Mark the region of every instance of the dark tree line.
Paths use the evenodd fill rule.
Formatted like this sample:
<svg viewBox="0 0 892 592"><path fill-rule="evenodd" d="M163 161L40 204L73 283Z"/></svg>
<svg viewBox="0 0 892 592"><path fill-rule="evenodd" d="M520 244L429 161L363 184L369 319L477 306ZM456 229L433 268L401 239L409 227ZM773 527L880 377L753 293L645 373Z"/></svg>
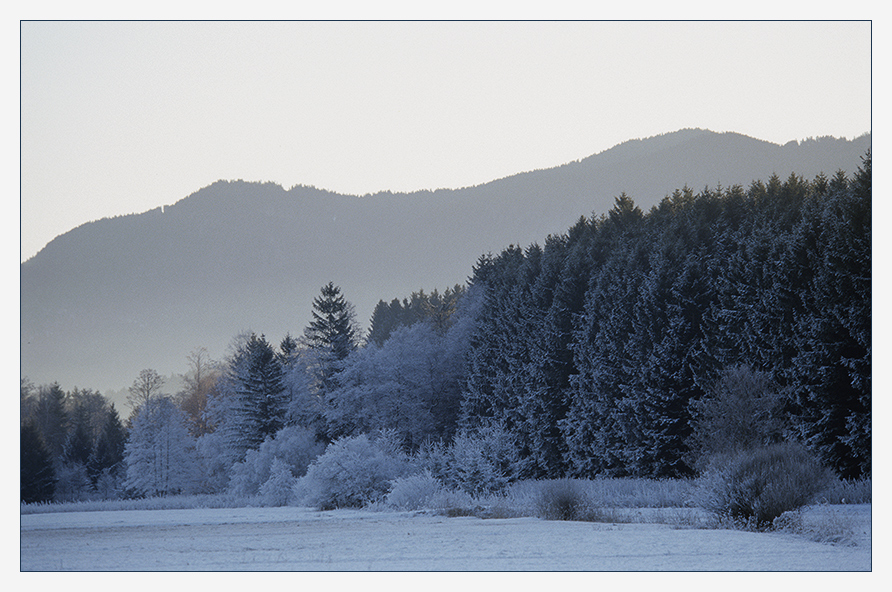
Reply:
<svg viewBox="0 0 892 592"><path fill-rule="evenodd" d="M29 502L76 499L85 495L107 496L114 492L123 474L123 456L126 439L126 431L114 407L100 393L87 389L74 389L67 393L56 383L38 388L23 379L20 396L20 431L21 437L20 480L22 501Z"/></svg>
<svg viewBox="0 0 892 592"><path fill-rule="evenodd" d="M869 151L854 178L819 176L810 183L793 174L783 183L777 176L744 188L678 190L645 215L625 194L617 198L613 209L605 215L581 220L565 234L525 249L511 246L498 255L480 257L470 282L486 293L470 348L461 420L466 427L497 423L517 436L524 477L616 475L667 477L693 474L692 438L697 403L727 368L743 364L758 372L768 373L781 389L788 438L802 439L844 478L870 474L871 157Z"/></svg>
<svg viewBox="0 0 892 592"><path fill-rule="evenodd" d="M401 300L394 298L390 303L380 300L374 309L367 341L380 347L388 340L392 333L400 327L407 327L423 321L430 321L439 329L444 329L455 311L464 291L464 287L458 284L452 288L448 288L441 294L435 289L429 294L425 294L424 289L412 293L410 297Z"/></svg>

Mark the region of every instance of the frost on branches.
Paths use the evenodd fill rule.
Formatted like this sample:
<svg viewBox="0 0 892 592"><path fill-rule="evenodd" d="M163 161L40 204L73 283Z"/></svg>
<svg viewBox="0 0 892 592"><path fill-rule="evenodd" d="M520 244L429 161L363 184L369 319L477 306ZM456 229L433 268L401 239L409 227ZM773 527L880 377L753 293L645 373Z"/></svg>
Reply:
<svg viewBox="0 0 892 592"><path fill-rule="evenodd" d="M145 402L133 421L130 437L125 448L125 461L127 468L125 487L140 495L155 496L193 492L196 484L197 470L197 459L195 449L195 441L187 429L185 415L168 397L150 399Z"/></svg>

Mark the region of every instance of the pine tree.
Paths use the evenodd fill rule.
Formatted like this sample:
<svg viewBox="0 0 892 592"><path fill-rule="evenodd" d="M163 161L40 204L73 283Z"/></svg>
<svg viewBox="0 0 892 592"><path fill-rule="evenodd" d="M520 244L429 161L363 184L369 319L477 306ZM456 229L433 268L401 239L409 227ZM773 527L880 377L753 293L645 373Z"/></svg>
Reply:
<svg viewBox="0 0 892 592"><path fill-rule="evenodd" d="M624 397L624 387L631 382L629 358L632 345L630 341L635 320L633 315L644 273L642 262L646 261L649 245L646 240L644 217L624 194L601 224L597 240L591 247L599 266L592 269L581 313L575 318L571 348L576 373L569 378L569 407L566 418L560 424L567 446L568 473L577 477L592 477L599 474L622 476L629 475L626 451L637 410L629 408Z"/></svg>
<svg viewBox="0 0 892 592"><path fill-rule="evenodd" d="M334 361L344 360L357 347L357 338L352 305L344 299L339 287L330 282L321 288L321 295L314 299L311 324L305 329L304 335L308 345L315 350L326 350Z"/></svg>
<svg viewBox="0 0 892 592"><path fill-rule="evenodd" d="M401 319L402 306L398 299L393 299L389 304L382 300L379 301L374 310L370 322L370 327L368 337L368 342L377 346L383 345L387 340L395 328L400 325Z"/></svg>
<svg viewBox="0 0 892 592"><path fill-rule="evenodd" d="M35 425L30 421L20 427L20 494L22 503L34 503L51 501L54 495L56 478L51 456L44 444Z"/></svg>
<svg viewBox="0 0 892 592"><path fill-rule="evenodd" d="M334 377L340 370L342 361L357 348L357 330L355 324L353 307L342 295L339 287L331 283L322 287L320 296L314 298L311 323L305 328L304 335L305 344L314 352L318 365L315 372L316 387L322 399L335 387Z"/></svg>
<svg viewBox="0 0 892 592"><path fill-rule="evenodd" d="M837 180L831 184L836 190L811 209L802 224L801 239L805 251L801 265L809 269L807 289L802 291L805 306L795 322L796 355L791 364L797 403L796 424L805 441L844 478L855 478L871 472L871 192L871 162L869 152L851 184L846 188Z"/></svg>
<svg viewBox="0 0 892 592"><path fill-rule="evenodd" d="M252 335L239 356L238 363L234 365L232 378L235 388L239 446L243 450L256 449L266 437L271 436L284 426L287 406L283 369L280 358L263 336Z"/></svg>
<svg viewBox="0 0 892 592"><path fill-rule="evenodd" d="M40 387L34 413L34 418L36 427L51 456L56 460L62 455L68 431L68 414L65 408L65 399L66 395L58 383L54 383L46 387Z"/></svg>
<svg viewBox="0 0 892 592"><path fill-rule="evenodd" d="M92 451L94 442L93 435L90 423L91 418L85 405L75 404L71 417L71 428L63 448L62 461L69 464L86 465Z"/></svg>
<svg viewBox="0 0 892 592"><path fill-rule="evenodd" d="M115 475L122 469L125 448L127 439L127 435L119 416L112 403L106 415L106 421L96 441L87 463L88 473L95 488L100 477L103 473Z"/></svg>

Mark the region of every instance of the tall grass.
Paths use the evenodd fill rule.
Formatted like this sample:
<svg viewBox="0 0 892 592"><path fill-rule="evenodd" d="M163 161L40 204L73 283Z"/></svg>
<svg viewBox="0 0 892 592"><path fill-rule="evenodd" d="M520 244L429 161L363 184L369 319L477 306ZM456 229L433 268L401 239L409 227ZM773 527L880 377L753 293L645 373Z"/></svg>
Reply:
<svg viewBox="0 0 892 592"><path fill-rule="evenodd" d="M669 508L690 506L696 486L694 480L682 479L667 479L659 480L640 478L602 478L592 479L522 481L514 484L509 488L508 495L516 500L520 506L533 504L545 488L554 487L554 483L572 481L578 490L579 495L584 496L593 506L617 508Z"/></svg>
<svg viewBox="0 0 892 592"><path fill-rule="evenodd" d="M674 509L682 508L689 513L697 509L693 501L697 485L694 480L680 479L655 480L640 478L604 478L588 480L572 480L579 495L584 497L589 506L601 509L602 515L610 514L617 521L623 521L624 516L651 515L674 520L681 514ZM552 483L571 480L530 480L513 483L504 493L473 497L466 494L438 488L433 496L428 489L414 495L402 487L387 506L396 509L428 510L449 515L481 515L487 517L505 517L536 516L540 514L539 504L542 493ZM56 503L21 504L21 514L60 512L82 512L124 510L144 510L247 507L261 504L255 498L222 494L183 495L122 500L102 500ZM860 504L871 503L871 479L854 481L834 480L829 487L818 496L817 502L832 504ZM649 509L664 509L663 513Z"/></svg>
<svg viewBox="0 0 892 592"><path fill-rule="evenodd" d="M833 504L870 504L872 499L872 479L868 477L863 479L853 480L833 479L828 487L818 495L818 500L824 503Z"/></svg>
<svg viewBox="0 0 892 592"><path fill-rule="evenodd" d="M201 495L174 495L170 496L120 500L94 500L58 503L47 503L21 504L21 515L29 514L63 512L90 512L101 511L146 510L193 509L204 508L236 508L249 506L249 499L221 494L203 494Z"/></svg>

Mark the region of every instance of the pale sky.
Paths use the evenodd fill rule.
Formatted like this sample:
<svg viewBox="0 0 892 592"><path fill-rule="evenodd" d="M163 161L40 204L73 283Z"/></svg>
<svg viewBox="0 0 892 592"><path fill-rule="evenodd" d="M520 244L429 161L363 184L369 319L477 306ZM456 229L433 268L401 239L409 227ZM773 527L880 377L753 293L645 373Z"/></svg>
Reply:
<svg viewBox="0 0 892 592"><path fill-rule="evenodd" d="M871 130L871 24L860 22L207 22L22 22L21 32L21 259L26 261L54 237L90 220L147 210L174 202L219 179L274 181L288 188L299 183L351 194L470 186L524 171L555 166L600 152L624 141L694 127L736 132L778 143L828 135L852 138Z"/></svg>

